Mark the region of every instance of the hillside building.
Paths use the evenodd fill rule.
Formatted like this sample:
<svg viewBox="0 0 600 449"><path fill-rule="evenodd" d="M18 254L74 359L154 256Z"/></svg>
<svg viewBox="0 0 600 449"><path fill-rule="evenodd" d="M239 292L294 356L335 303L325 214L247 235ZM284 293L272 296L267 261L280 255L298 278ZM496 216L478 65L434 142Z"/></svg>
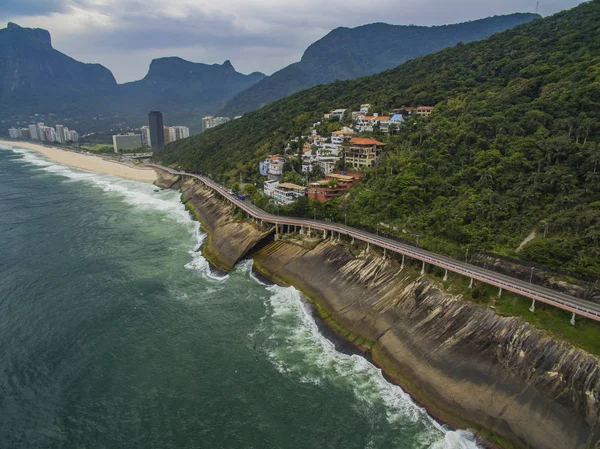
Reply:
<svg viewBox="0 0 600 449"><path fill-rule="evenodd" d="M413 112L417 115L423 117L429 117L435 108L432 106L420 106Z"/></svg>
<svg viewBox="0 0 600 449"><path fill-rule="evenodd" d="M282 183L275 187L273 197L278 204L285 205L291 204L299 198L304 197L307 189L305 187L290 183Z"/></svg>
<svg viewBox="0 0 600 449"><path fill-rule="evenodd" d="M384 151L385 144L372 138L352 138L350 142L344 145L343 155L345 166L360 169L374 166L380 159Z"/></svg>
<svg viewBox="0 0 600 449"><path fill-rule="evenodd" d="M206 131L208 129L214 128L230 121L231 120L227 117L223 117L207 116L202 119L202 131Z"/></svg>

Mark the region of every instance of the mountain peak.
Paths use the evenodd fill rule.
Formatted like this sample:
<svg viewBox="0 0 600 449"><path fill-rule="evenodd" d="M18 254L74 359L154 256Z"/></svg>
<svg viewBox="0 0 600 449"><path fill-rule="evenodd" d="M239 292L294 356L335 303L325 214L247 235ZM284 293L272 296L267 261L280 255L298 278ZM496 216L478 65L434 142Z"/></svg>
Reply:
<svg viewBox="0 0 600 449"><path fill-rule="evenodd" d="M455 45L459 42L471 42L531 21L539 16L532 14L512 14L514 15L492 17L469 22L441 26L393 25L380 22L363 25L355 28L339 27L333 30L307 48L300 61L278 71L263 81L254 85L248 90L231 99L218 114L229 116L240 115L298 91L315 85L370 75L395 67L411 59L436 52Z"/></svg>
<svg viewBox="0 0 600 449"><path fill-rule="evenodd" d="M0 31L6 31L12 33L17 33L24 36L29 36L50 46L52 46L51 41L51 36L49 32L45 29L33 28L24 28L13 22L8 22L5 30L0 30Z"/></svg>

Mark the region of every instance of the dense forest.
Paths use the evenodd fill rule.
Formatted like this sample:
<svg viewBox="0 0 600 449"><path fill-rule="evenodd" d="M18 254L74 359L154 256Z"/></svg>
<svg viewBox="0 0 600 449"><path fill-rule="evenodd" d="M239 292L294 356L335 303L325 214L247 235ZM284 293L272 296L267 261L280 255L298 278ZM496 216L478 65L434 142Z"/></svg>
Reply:
<svg viewBox="0 0 600 449"><path fill-rule="evenodd" d="M300 60L274 73L251 87L232 97L218 114L231 117L241 115L299 91L314 86L341 80L347 80L382 72L417 57L431 54L454 45L458 42L473 42L541 17L537 14L517 13L509 15L490 17L463 23L439 26L392 25L383 23L374 23L352 28L341 27L334 30L321 39L309 46Z"/></svg>
<svg viewBox="0 0 600 449"><path fill-rule="evenodd" d="M427 119L410 121L399 133L387 139L386 156L378 166L368 171L362 182L351 190L350 194L325 205L303 205L307 212L316 206L320 216L343 221L346 215L349 224L386 227L411 240L419 236L424 247L457 255L469 248L512 256L594 278L600 278L600 46L600 1L596 0L545 19L535 21L475 43L463 44L405 63L399 67L374 76L320 86L293 95L201 135L169 145L154 157L160 162L193 171L203 171L224 182L232 183L241 175L248 180L257 179L258 161L269 154L281 152L290 138L301 135L328 110L340 107L357 108L360 103L369 102L384 110L403 106L436 105L436 111ZM536 237L516 252L521 242L534 231Z"/></svg>

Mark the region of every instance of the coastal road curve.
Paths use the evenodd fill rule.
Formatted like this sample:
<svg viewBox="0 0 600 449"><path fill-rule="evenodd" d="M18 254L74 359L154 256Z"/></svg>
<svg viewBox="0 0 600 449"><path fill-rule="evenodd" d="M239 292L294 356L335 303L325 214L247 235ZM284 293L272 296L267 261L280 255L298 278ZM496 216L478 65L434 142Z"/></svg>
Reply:
<svg viewBox="0 0 600 449"><path fill-rule="evenodd" d="M512 277L466 263L413 246L340 224L316 220L286 217L270 214L261 209L230 194L228 189L206 177L201 175L187 173L155 164L147 164L152 167L163 170L171 174L197 179L254 218L267 222L275 224L298 226L338 233L385 249L444 269L497 287L559 308L573 313L577 315L600 321L600 304L584 300Z"/></svg>

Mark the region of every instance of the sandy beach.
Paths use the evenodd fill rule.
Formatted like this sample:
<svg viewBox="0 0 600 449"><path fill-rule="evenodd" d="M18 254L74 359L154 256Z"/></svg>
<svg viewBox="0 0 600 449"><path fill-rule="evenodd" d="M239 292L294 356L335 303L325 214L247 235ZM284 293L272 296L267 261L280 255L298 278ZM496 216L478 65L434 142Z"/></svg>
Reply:
<svg viewBox="0 0 600 449"><path fill-rule="evenodd" d="M58 163L98 173L113 175L127 179L140 182L151 183L156 180L156 174L154 170L150 168L139 167L111 161L103 159L99 156L88 155L73 152L53 147L49 147L29 142L17 142L0 140L0 144L8 146L12 146L36 151L49 159Z"/></svg>

